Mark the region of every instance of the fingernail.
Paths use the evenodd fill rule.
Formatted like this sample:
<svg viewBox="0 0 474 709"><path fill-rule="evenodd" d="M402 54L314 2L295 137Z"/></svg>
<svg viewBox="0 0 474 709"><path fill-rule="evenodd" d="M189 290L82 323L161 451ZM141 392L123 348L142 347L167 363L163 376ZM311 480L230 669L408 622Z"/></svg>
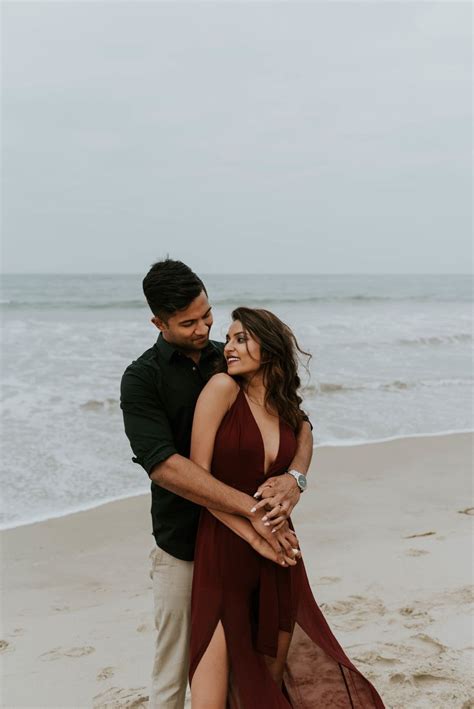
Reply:
<svg viewBox="0 0 474 709"><path fill-rule="evenodd" d="M256 492L253 496L254 498L258 498L261 494L262 493Z"/></svg>
<svg viewBox="0 0 474 709"><path fill-rule="evenodd" d="M263 522L266 522L268 518L267 518L266 514L262 519Z"/></svg>
<svg viewBox="0 0 474 709"><path fill-rule="evenodd" d="M273 532L271 533L275 533L276 531L276 530L274 527L271 531Z"/></svg>
<svg viewBox="0 0 474 709"><path fill-rule="evenodd" d="M285 566L286 566L286 564L283 560L282 565Z"/></svg>
<svg viewBox="0 0 474 709"><path fill-rule="evenodd" d="M264 525L265 526L270 526L270 523L269 522L265 522Z"/></svg>
<svg viewBox="0 0 474 709"><path fill-rule="evenodd" d="M256 507L254 507L249 511L252 513L254 513L256 511Z"/></svg>

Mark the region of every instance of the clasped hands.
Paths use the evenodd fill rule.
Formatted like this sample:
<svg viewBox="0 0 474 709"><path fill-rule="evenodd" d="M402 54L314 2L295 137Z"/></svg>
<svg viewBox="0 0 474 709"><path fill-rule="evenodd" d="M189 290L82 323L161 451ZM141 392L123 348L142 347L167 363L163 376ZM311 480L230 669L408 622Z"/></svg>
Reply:
<svg viewBox="0 0 474 709"><path fill-rule="evenodd" d="M258 501L251 510L249 517L256 533L252 541L252 547L262 555L284 566L294 566L301 557L298 540L295 533L290 527L288 521L292 511L299 499L301 493L293 478L288 475L281 475L267 479L257 490L254 496Z"/></svg>

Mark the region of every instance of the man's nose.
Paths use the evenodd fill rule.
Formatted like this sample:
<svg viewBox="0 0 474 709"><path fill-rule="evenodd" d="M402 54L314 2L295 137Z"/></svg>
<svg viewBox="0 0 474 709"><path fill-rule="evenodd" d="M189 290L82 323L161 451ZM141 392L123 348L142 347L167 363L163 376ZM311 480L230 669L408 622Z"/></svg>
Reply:
<svg viewBox="0 0 474 709"><path fill-rule="evenodd" d="M202 321L198 325L195 331L195 333L199 336L207 336L209 332L210 328L210 327L206 322Z"/></svg>

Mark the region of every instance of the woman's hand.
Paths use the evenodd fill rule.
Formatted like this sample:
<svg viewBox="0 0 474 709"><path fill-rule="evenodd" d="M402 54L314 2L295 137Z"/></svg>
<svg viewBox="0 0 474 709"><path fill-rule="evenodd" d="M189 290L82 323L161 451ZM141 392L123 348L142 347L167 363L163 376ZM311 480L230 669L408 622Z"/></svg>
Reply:
<svg viewBox="0 0 474 709"><path fill-rule="evenodd" d="M274 549L264 538L256 533L249 542L253 549L262 556L278 564L289 566L295 566L298 560L301 556L298 540L295 533L290 528L286 521L286 526L280 531L275 533L275 538L280 547L280 553L277 553Z"/></svg>
<svg viewBox="0 0 474 709"><path fill-rule="evenodd" d="M290 556L297 560L301 558L302 555L299 546L299 542L296 534L290 527L287 521L285 521L282 528L274 533L275 536L286 556Z"/></svg>

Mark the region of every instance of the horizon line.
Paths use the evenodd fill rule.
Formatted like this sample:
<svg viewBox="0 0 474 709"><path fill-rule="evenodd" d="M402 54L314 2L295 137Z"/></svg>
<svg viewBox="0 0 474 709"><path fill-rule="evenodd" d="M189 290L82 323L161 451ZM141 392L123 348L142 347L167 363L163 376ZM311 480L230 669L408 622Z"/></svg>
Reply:
<svg viewBox="0 0 474 709"><path fill-rule="evenodd" d="M434 272L425 272L419 271L415 272L359 272L355 271L349 272L310 272L284 271L274 272L256 271L248 272L236 271L228 272L224 271L216 272L209 272L199 271L204 276L272 276L474 276L473 272L446 272L440 271ZM143 272L101 271L76 271L72 272L66 271L15 271L7 272L3 271L1 275L8 276L23 276L27 275L40 276L132 276L143 277Z"/></svg>

